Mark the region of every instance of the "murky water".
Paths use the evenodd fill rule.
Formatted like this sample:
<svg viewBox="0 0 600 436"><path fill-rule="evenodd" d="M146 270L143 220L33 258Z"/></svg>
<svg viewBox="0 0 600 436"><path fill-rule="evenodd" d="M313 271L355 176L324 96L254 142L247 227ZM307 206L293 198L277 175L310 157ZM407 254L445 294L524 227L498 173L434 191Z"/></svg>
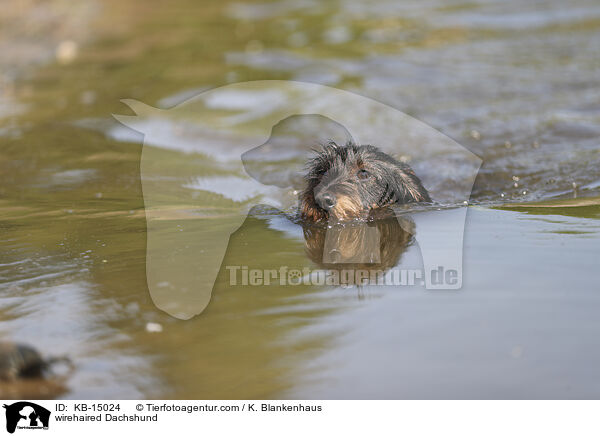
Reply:
<svg viewBox="0 0 600 436"><path fill-rule="evenodd" d="M0 297L0 338L34 343L44 354L68 354L78 367L67 383L68 398L598 398L600 362L597 271L600 236L600 58L600 9L594 1L558 2L363 2L202 2L177 0L167 8L146 8L143 1L86 3L67 21L57 4L56 15L37 14L66 24L48 35L44 45L34 43L50 24L28 17L30 35L17 25L0 29L1 45L23 55L17 58L3 49L0 101ZM140 175L142 135L119 124L110 114L132 114L119 100L130 98L167 109L203 91L230 83L265 79L290 79L334 86L383 102L432 126L482 158L483 164L476 178L465 228L463 288L456 291L429 291L420 286L229 286L228 264L264 270L283 265L314 268L321 261L310 256L302 226L272 208L255 209L231 238L208 307L196 318L182 322L157 309L149 294L146 273L147 215L181 227L199 226L209 234L226 225L238 205L256 200L293 199L293 189L272 191L272 184L285 179L291 187L305 155L292 152L269 162L268 172L252 180L252 164L242 165L236 140L214 136L180 116L155 119L144 127L155 133L144 146L156 158L146 174L161 187L160 208L145 212ZM438 201L452 203L453 187L445 182L460 165L431 168L432 155L408 156L417 173L439 192ZM421 247L408 235L390 257L397 268L422 268ZM221 111L241 111L249 96L236 94L219 101ZM440 228L429 235L443 242L449 238L441 229L449 210L427 211ZM189 151L199 138L213 140L218 146L196 154ZM270 114L273 95L262 93L250 97ZM67 38L80 45L71 60L67 45L54 51ZM160 135L176 129L179 140ZM183 190L190 195L182 201L177 195ZM0 24L14 18L3 13Z"/></svg>

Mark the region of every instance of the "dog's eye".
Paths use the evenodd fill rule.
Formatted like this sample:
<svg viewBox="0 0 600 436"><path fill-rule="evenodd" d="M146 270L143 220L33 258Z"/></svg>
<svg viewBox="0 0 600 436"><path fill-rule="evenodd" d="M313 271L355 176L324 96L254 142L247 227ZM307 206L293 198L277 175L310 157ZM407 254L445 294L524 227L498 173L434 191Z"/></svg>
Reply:
<svg viewBox="0 0 600 436"><path fill-rule="evenodd" d="M370 177L370 173L367 171L363 169L360 169L357 174L359 179L364 180L368 179Z"/></svg>

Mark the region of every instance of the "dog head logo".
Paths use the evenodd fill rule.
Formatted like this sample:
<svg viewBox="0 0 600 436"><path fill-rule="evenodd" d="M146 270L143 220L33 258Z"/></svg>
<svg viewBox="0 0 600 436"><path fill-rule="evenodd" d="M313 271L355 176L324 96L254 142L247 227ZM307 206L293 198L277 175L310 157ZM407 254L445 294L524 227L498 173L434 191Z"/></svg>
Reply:
<svg viewBox="0 0 600 436"><path fill-rule="evenodd" d="M362 148L334 168L324 170L308 194L314 196L315 210L364 211L377 202L387 203L399 196L433 200L437 206L414 211L408 219L404 210L394 240L407 241L403 232L409 231L419 245L423 259L425 287L429 289L459 289L462 285L462 245L467 203L481 160L458 143L427 125L387 105L353 93L317 84L285 81L259 81L233 84L206 91L169 109L158 109L133 100L124 100L137 116L114 115L121 123L144 135L140 167L147 224L147 281L152 299L159 308L180 319L188 319L202 312L208 304L231 234L241 226L251 208L257 205L267 205L294 214L305 187L306 165L314 155L314 147L330 140L337 144L375 145L378 151ZM360 263L377 257L376 251L383 248L378 226L333 234L309 233L319 235L318 240L306 242L308 251L325 264L340 262ZM352 232L364 240L363 252L349 255L350 244L339 246ZM139 136L118 125L110 133L114 138L139 142ZM378 181L383 177L399 183L391 192ZM330 185L331 190L347 188L344 194L322 191L329 179L339 181ZM361 170L366 170L363 184L350 186L348 177L362 177ZM451 272L452 280L439 280L439 270ZM315 246L323 246L323 255L315 255ZM400 253L394 247L385 246L389 253Z"/></svg>
<svg viewBox="0 0 600 436"><path fill-rule="evenodd" d="M14 433L16 429L48 429L50 416L51 412L43 407L31 402L23 401L8 405L4 405L6 417L6 428L9 433Z"/></svg>

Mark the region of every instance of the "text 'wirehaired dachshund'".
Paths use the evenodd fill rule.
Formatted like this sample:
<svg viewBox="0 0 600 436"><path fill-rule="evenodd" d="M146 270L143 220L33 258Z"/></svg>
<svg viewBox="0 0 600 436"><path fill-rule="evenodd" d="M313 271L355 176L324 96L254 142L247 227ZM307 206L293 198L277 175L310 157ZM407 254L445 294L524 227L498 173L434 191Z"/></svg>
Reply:
<svg viewBox="0 0 600 436"><path fill-rule="evenodd" d="M302 219L314 221L324 220L332 217L340 221L367 218L373 210L396 204L431 202L430 196L410 166L395 159L371 145L357 145L350 143L342 146L330 142L313 158L308 163L308 172L305 177L307 184L306 189L300 194L300 214Z"/></svg>

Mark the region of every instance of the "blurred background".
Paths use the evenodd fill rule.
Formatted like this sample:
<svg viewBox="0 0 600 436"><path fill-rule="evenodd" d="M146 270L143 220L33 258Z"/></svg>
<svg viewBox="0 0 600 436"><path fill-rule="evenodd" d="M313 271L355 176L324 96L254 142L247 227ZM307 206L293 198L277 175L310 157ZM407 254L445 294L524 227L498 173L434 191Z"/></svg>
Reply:
<svg viewBox="0 0 600 436"><path fill-rule="evenodd" d="M592 0L519 2L515 0L337 1L297 0L256 1L126 0L3 0L0 15L0 338L32 343L45 353L69 354L79 367L66 386L66 398L458 398L597 398L600 393L597 276L600 229L600 4ZM456 140L484 160L471 197L465 243L465 287L449 295L414 289L242 289L229 289L226 274L216 283L210 307L201 316L186 322L172 319L153 306L145 282L146 225L140 178L141 133L115 135L113 114L133 114L120 100L128 97L167 109L204 90L238 81L287 79L330 85L375 99L409 114ZM275 264L311 265L304 255L301 229L277 216L251 217L232 238L226 262L266 268ZM164 150L164 180L180 183L167 163L182 156L183 150ZM218 165L203 155L192 155L189 164L209 174ZM402 263L419 265L419 248L413 245L404 255ZM208 191L211 202L224 208L231 200Z"/></svg>

